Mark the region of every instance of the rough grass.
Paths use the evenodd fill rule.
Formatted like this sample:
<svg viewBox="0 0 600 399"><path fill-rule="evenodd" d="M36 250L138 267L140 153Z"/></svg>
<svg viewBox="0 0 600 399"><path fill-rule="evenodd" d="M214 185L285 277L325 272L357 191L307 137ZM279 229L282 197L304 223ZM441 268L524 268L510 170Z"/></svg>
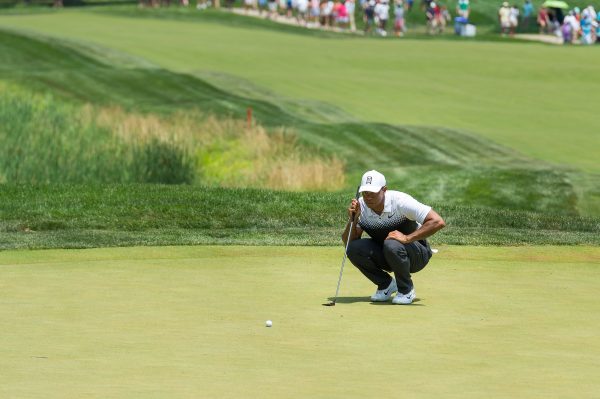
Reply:
<svg viewBox="0 0 600 399"><path fill-rule="evenodd" d="M84 186L76 185L57 185L41 187L2 185L0 189L0 200L4 205L0 212L0 248L43 248L154 245L217 244L272 245L339 245L341 231L346 221L345 208L354 193L300 193L247 189L227 189L187 186L139 185ZM433 243L481 245L600 244L600 219L563 214L541 213L456 205L445 203L430 203L446 220L449 226L434 237Z"/></svg>
<svg viewBox="0 0 600 399"><path fill-rule="evenodd" d="M180 183L244 187L260 185L273 189L336 190L344 185L344 164L334 157L324 157L309 153L296 143L295 136L280 129L269 135L262 126L228 118L218 119L194 113L178 113L168 117L126 112L119 108L80 107L63 104L50 96L32 95L13 86L0 86L4 93L0 98L0 140L4 143L0 153L0 181L16 184L31 183L116 183L147 182L175 184Z"/></svg>
<svg viewBox="0 0 600 399"><path fill-rule="evenodd" d="M62 182L78 183L89 182L143 182L190 183L193 177L194 164L186 149L169 138L154 136L127 142L117 136L105 126L100 126L88 118L79 116L80 109L52 101L52 97L29 96L24 93L14 94L14 88L8 88L12 91L0 97L0 139L3 144L0 154L0 182L39 184Z"/></svg>

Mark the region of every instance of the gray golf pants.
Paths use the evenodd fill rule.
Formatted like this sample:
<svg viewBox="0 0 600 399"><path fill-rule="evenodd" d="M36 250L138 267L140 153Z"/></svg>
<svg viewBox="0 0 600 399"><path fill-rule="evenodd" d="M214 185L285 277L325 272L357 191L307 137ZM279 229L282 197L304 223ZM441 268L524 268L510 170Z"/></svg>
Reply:
<svg viewBox="0 0 600 399"><path fill-rule="evenodd" d="M407 244L403 244L395 240L386 240L381 244L369 238L364 238L351 241L348 247L348 258L366 277L381 289L387 288L392 280L388 272L394 272L399 292L403 294L409 293L413 286L411 275L423 269L429 261L432 255L431 249L425 240L417 241Z"/></svg>

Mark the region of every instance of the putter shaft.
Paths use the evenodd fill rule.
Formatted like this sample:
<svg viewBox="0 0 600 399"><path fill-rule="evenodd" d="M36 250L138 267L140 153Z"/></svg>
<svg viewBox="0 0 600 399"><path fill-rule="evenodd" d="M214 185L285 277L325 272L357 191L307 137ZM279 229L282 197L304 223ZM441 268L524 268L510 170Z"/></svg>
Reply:
<svg viewBox="0 0 600 399"><path fill-rule="evenodd" d="M354 221L354 214L352 214L350 221L350 227L348 231L348 235L345 248L344 254L338 280L335 296L333 300L329 306L335 306L339 292L344 267L347 256L348 249ZM357 188L355 199L358 200L360 193L360 185Z"/></svg>

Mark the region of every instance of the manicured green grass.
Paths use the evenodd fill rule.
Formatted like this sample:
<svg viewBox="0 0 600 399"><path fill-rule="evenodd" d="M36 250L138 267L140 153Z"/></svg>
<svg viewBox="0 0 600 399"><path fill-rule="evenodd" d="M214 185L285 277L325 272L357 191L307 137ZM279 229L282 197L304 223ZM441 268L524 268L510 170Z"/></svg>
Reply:
<svg viewBox="0 0 600 399"><path fill-rule="evenodd" d="M600 54L596 49L550 47L536 44L518 45L504 43L404 40L373 40L356 38L322 39L233 26L200 19L196 22L118 17L79 11L25 16L5 16L0 18L0 25L95 43L143 58L174 71L193 73L197 71L217 71L247 79L259 86L269 88L278 96L321 101L335 105L363 120L418 125L431 125L465 129L516 149L532 157L598 172L595 150L599 146L598 127L594 104L585 93L596 91L598 83L592 79Z"/></svg>
<svg viewBox="0 0 600 399"><path fill-rule="evenodd" d="M0 323L3 337L0 342L1 396L23 398L108 397L188 398L192 397L329 398L371 397L375 389L379 396L395 397L408 388L412 398L593 397L600 389L596 373L600 348L597 338L599 304L596 293L600 278L598 248L535 247L501 248L443 247L424 270L414 276L418 301L410 306L375 305L366 301L374 287L348 263L336 307L320 306L334 294L341 258L341 248L291 248L218 246L0 252ZM264 327L267 319L273 320L273 328Z"/></svg>
<svg viewBox="0 0 600 399"><path fill-rule="evenodd" d="M130 185L92 186L87 185L19 186L0 185L0 200L4 205L0 210L0 249L21 248L82 248L112 246L214 244L274 245L340 245L340 233L346 221L345 208L354 193L298 193L244 189L222 189L191 186ZM491 245L578 244L600 245L600 219L565 214L530 212L431 202L432 206L445 218L448 226L432 239L433 244Z"/></svg>

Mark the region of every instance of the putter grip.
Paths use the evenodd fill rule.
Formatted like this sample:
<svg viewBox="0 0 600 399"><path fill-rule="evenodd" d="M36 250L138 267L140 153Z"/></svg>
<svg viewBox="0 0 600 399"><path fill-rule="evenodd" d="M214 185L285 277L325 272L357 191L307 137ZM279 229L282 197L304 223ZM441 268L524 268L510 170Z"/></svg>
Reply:
<svg viewBox="0 0 600 399"><path fill-rule="evenodd" d="M360 189L360 185L358 186L357 187L355 198L358 201L359 200L360 192L359 193ZM353 211L351 220L354 220L354 216L355 214ZM360 207L360 204L359 205Z"/></svg>

